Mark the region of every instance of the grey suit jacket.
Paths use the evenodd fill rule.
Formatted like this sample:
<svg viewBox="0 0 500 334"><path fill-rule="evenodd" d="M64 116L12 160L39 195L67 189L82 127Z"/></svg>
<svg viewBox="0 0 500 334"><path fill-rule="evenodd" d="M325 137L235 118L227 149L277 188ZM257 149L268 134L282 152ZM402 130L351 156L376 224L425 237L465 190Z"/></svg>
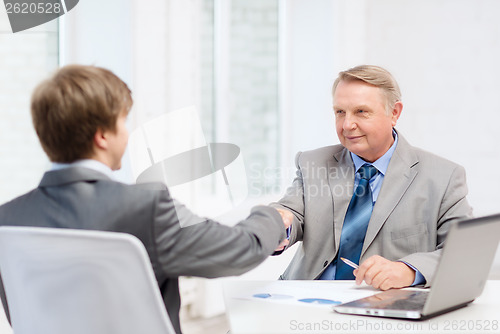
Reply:
<svg viewBox="0 0 500 334"><path fill-rule="evenodd" d="M182 228L176 214L173 202L166 187L161 184L137 185L127 185L110 180L107 176L90 169L78 167L49 172L44 175L38 188L0 207L0 225L53 227L78 229L112 231L129 233L139 238L147 249L168 313L176 331L180 334L180 328L178 315L180 304L177 277L183 275L190 276L213 277L238 275L256 266L269 256L286 236L281 216L275 209L267 207L254 208L248 218L234 227L225 226L209 220L202 223Z"/></svg>
<svg viewBox="0 0 500 334"><path fill-rule="evenodd" d="M398 133L398 143L389 165L367 229L360 261L377 254L391 260L402 260L412 265L422 273L429 287L446 237L450 222L472 216L472 210L466 199L467 191L465 172L461 166L432 154L413 147ZM303 242L281 279L317 279L335 257L338 250L343 221L354 190L354 165L349 151L339 144L296 154L297 175L292 185L281 200L273 205L292 210L295 216L292 227L289 247L298 241Z"/></svg>

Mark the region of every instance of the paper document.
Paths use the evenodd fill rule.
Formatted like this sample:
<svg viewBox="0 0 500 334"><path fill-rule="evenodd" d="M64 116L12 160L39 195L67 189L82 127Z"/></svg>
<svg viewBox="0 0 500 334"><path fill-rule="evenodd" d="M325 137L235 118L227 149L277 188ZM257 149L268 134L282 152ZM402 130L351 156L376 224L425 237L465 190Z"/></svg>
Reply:
<svg viewBox="0 0 500 334"><path fill-rule="evenodd" d="M228 282L226 288L226 293L230 293L230 298L265 302L266 303L276 303L292 305L307 305L319 307L329 307L342 303L370 296L380 291L366 285L356 286L354 282L345 282L345 284L332 284L328 281L272 281L270 282L246 282L240 285L240 289L238 289L238 284L243 282Z"/></svg>

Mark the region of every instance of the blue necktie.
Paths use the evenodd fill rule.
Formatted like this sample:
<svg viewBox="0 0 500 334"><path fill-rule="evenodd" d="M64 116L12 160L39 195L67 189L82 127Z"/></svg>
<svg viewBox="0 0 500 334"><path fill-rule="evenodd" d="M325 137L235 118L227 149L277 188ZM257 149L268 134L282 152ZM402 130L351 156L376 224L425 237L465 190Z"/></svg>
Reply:
<svg viewBox="0 0 500 334"><path fill-rule="evenodd" d="M335 280L351 280L355 279L353 273L353 268L345 264L339 257L345 257L358 265L369 221L372 213L373 207L372 191L369 185L369 180L377 174L378 170L372 165L365 164L359 170L361 178L358 185L355 190L350 202L344 221L341 234L339 250L336 263L336 269Z"/></svg>

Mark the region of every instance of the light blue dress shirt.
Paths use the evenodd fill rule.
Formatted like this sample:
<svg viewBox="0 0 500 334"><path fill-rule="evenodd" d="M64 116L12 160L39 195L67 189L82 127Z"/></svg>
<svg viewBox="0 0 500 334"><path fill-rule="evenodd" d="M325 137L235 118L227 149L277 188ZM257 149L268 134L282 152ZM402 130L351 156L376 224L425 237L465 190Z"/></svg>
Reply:
<svg viewBox="0 0 500 334"><path fill-rule="evenodd" d="M355 190L360 180L359 169L365 164L373 165L380 172L369 182L372 193L373 203L375 204L381 189L383 181L391 159L397 145L398 141L397 133L393 130L394 143L385 154L373 163L368 163L354 153L350 152L354 165L356 173L355 172L354 188ZM322 280L334 280L336 269L336 261L334 261L322 274L319 279ZM411 265L405 262L403 262L415 271L415 279L412 286L425 283L425 279L419 271Z"/></svg>
<svg viewBox="0 0 500 334"><path fill-rule="evenodd" d="M108 166L96 160L90 159L81 159L83 160L78 160L71 163L61 163L53 162L51 166L50 170L59 170L72 167L83 167L97 171L102 173L107 176L113 180L115 180L112 169Z"/></svg>

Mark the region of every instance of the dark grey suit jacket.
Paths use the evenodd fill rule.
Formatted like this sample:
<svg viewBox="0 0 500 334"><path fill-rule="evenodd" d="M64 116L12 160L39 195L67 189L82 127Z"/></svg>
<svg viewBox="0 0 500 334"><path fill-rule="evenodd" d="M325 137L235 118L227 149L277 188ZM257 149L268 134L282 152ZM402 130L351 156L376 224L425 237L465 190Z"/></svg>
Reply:
<svg viewBox="0 0 500 334"><path fill-rule="evenodd" d="M128 185L113 181L103 174L80 166L45 173L38 188L0 207L0 225L50 227L125 232L136 236L143 242L149 255L169 316L176 331L180 333L179 316L180 301L177 276L199 276L208 278L241 274L261 263L279 244L286 236L281 216L275 209L267 207L254 208L248 218L232 228L212 221L208 221L187 227L181 227L172 200L166 187L161 184L137 185ZM8 311L5 303L3 289L0 288L4 305Z"/></svg>
<svg viewBox="0 0 500 334"><path fill-rule="evenodd" d="M470 217L472 210L466 199L467 188L464 168L445 159L411 146L399 132L398 143L390 162L366 232L360 262L373 255L379 255L393 261L400 260L411 264L421 272L430 286L450 223L454 221ZM341 145L334 145L296 154L297 176L283 198L275 206L292 210L295 214L288 248L296 242L303 242L281 279L317 279L333 260L338 251L343 221L354 190L354 165L349 151Z"/></svg>

